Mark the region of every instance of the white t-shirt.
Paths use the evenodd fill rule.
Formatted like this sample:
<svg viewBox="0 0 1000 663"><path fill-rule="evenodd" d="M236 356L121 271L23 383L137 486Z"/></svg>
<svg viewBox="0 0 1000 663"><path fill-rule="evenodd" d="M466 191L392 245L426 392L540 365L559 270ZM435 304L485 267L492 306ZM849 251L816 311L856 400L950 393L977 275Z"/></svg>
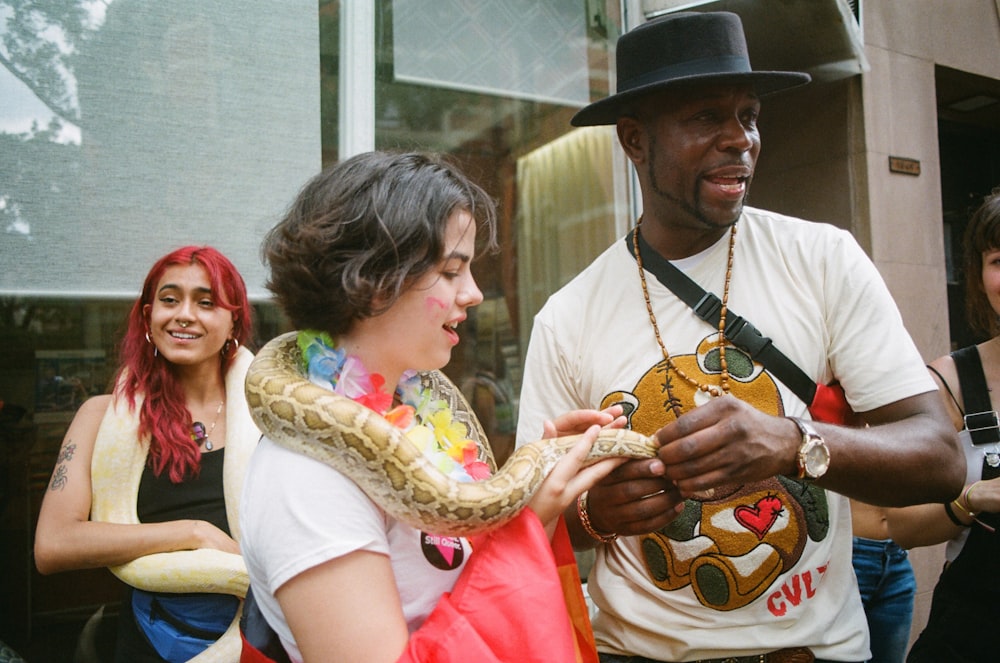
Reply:
<svg viewBox="0 0 1000 663"><path fill-rule="evenodd" d="M241 501L240 520L242 529L241 550L247 566L254 595L267 622L279 635L281 642L293 661L301 661L301 655L274 594L283 584L304 571L351 552L364 550L389 555L405 618L411 633L419 627L434 608L443 593L451 591L471 551L466 539L426 534L392 518L366 496L353 481L321 462L279 446L265 437L261 441L251 460ZM329 600L339 600L334 592Z"/></svg>
<svg viewBox="0 0 1000 663"><path fill-rule="evenodd" d="M818 658L861 660L869 657L867 628L852 564L850 507L847 498L782 476L700 503L690 502L685 513L665 529L645 536L626 537L600 547L587 587L598 608L594 628L600 651L666 660L685 660L747 654L793 646L810 646ZM785 354L817 382L829 383L836 375L856 412L868 410L936 389L877 270L848 232L747 207L738 225L729 297L729 308L748 319ZM646 310L636 262L620 239L546 303L535 319L528 350L520 404L518 444L530 441L545 419L567 410L626 404L633 429L650 434L672 419L671 403L688 411L708 399L667 370ZM647 273L648 289L663 343L678 366L701 383L719 384L717 333L653 276ZM732 394L770 414L809 417L804 402L745 355L729 346L726 353ZM728 254L728 235L684 266L690 278L722 297Z"/></svg>

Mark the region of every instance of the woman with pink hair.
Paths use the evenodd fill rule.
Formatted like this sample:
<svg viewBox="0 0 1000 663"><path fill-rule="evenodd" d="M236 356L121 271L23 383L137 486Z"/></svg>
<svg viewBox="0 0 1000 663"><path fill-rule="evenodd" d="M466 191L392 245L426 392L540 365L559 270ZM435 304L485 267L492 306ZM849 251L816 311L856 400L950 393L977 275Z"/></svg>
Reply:
<svg viewBox="0 0 1000 663"><path fill-rule="evenodd" d="M153 265L131 310L120 349L120 363L112 393L91 398L81 406L68 429L39 515L35 541L35 563L42 574L85 568L107 567L132 586L121 611L116 661L187 661L209 648L235 622L241 596L205 582L195 587L205 591L165 591L160 577L182 576L210 560L212 565L221 560L246 576L239 553L237 506L246 462L259 436L244 402L243 382L252 354L245 348L254 326L244 281L232 263L215 248L190 246L169 253Z"/></svg>

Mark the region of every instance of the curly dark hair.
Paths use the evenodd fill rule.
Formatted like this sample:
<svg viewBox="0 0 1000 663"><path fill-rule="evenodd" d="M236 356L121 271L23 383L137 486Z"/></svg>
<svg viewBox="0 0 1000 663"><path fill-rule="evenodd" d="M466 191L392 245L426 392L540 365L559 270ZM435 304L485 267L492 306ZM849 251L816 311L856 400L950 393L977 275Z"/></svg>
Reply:
<svg viewBox="0 0 1000 663"><path fill-rule="evenodd" d="M305 185L281 221L266 234L261 253L271 272L266 284L295 328L322 330L335 337L347 332L356 321L372 317L388 309L412 282L434 267L444 255L447 223L456 211L468 211L480 231L476 238L483 251L497 251L496 207L489 195L439 155L419 153L368 152L351 157L324 170Z"/></svg>
<svg viewBox="0 0 1000 663"><path fill-rule="evenodd" d="M994 311L983 288L982 278L984 253L1000 248L1000 186L984 198L984 202L974 212L966 228L963 245L966 292L966 316L971 327L976 331L992 337L1000 333L1000 322L998 322L998 312Z"/></svg>

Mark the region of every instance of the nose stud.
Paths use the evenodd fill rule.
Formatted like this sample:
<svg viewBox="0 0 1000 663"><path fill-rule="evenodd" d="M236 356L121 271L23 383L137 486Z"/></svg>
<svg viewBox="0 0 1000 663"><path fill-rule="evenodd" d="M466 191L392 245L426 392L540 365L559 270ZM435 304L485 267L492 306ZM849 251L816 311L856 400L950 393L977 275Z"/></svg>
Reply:
<svg viewBox="0 0 1000 663"><path fill-rule="evenodd" d="M188 327L190 323L188 322L183 321L179 321L178 323L181 328L186 328Z"/></svg>

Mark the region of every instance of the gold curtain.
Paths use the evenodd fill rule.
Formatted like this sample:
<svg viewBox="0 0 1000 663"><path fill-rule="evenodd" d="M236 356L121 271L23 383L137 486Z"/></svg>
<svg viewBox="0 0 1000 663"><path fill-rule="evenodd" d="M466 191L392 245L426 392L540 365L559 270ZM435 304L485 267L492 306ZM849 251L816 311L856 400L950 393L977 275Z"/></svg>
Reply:
<svg viewBox="0 0 1000 663"><path fill-rule="evenodd" d="M519 311L520 339L528 339L534 316L551 294L574 277L613 242L620 229L628 226L624 180L624 157L613 146L616 140L614 127L589 127L576 129L517 160L517 208ZM616 203L620 219L616 223Z"/></svg>

